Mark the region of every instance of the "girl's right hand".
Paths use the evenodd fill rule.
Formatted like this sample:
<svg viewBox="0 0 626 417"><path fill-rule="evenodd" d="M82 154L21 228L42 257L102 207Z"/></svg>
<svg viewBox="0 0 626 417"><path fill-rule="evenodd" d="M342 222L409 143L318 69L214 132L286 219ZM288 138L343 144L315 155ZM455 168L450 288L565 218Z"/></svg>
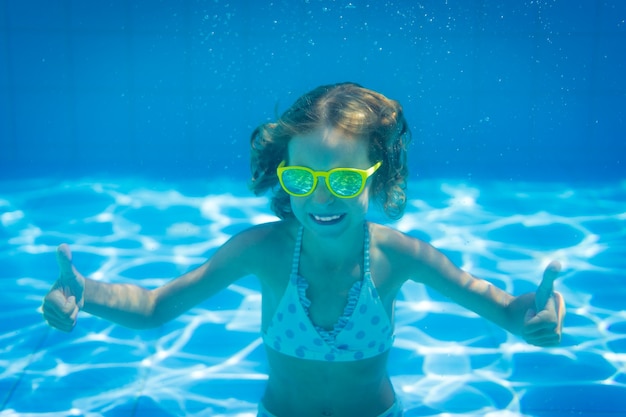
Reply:
<svg viewBox="0 0 626 417"><path fill-rule="evenodd" d="M57 249L57 260L60 270L60 276L46 296L44 298L42 308L44 318L50 326L66 332L70 332L76 324L78 314L84 303L84 298L85 278L76 270L71 261L72 257L70 249L66 244L62 244Z"/></svg>

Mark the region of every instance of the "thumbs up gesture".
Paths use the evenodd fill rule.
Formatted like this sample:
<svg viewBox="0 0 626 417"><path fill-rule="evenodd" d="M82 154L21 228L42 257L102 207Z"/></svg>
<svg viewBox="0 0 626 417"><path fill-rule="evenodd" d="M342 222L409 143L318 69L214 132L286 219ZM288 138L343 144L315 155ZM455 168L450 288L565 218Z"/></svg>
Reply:
<svg viewBox="0 0 626 417"><path fill-rule="evenodd" d="M68 332L72 330L76 324L78 313L83 306L84 302L84 297L85 279L76 269L73 265L71 252L69 248L66 244L62 244L57 249L57 260L60 271L60 276L51 289L44 298L42 308L44 318L49 325L63 331Z"/></svg>
<svg viewBox="0 0 626 417"><path fill-rule="evenodd" d="M553 290L553 283L560 273L561 267L559 262L553 261L545 269L542 280L535 294L534 301L534 308L528 309L524 321L523 336L526 341L531 344L546 347L560 344L563 319L565 314L564 302L562 296Z"/></svg>

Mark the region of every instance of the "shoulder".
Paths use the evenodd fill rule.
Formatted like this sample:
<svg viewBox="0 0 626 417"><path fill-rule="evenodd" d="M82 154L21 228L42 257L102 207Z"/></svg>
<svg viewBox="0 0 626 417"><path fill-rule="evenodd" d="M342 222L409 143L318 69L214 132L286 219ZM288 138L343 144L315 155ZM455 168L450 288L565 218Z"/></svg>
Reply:
<svg viewBox="0 0 626 417"><path fill-rule="evenodd" d="M244 249L261 252L279 250L281 246L289 243L294 240L297 233L297 226L294 221L286 220L279 220L281 221L271 222L253 226L238 233L231 238L226 245L237 246Z"/></svg>
<svg viewBox="0 0 626 417"><path fill-rule="evenodd" d="M390 227L374 223L370 223L370 232L373 246L379 253L380 258L385 262L389 264L395 278L401 283L422 274L424 269L428 268L431 263L436 261L442 254L428 243L418 238L414 237Z"/></svg>
<svg viewBox="0 0 626 417"><path fill-rule="evenodd" d="M378 248L394 258L404 258L408 256L415 256L428 244L420 239L416 238L390 227L374 223L370 223L370 232L372 240Z"/></svg>
<svg viewBox="0 0 626 417"><path fill-rule="evenodd" d="M234 235L229 240L221 249L230 254L237 257L247 264L251 273L258 273L262 271L267 264L273 261L277 261L287 254L290 256L293 248L293 243L296 239L298 228L297 222L289 220L280 220L282 221L271 222L253 226Z"/></svg>

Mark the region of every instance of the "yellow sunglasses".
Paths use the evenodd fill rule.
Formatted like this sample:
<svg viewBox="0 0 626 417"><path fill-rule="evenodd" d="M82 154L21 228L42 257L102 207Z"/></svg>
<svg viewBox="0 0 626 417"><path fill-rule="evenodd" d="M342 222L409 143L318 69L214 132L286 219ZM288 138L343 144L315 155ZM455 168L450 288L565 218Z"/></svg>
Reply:
<svg viewBox="0 0 626 417"><path fill-rule="evenodd" d="M282 161L277 168L277 173L281 186L288 194L298 197L304 197L312 194L317 186L318 178L323 177L330 193L339 198L352 198L357 196L364 190L367 179L375 173L382 166L382 161L378 162L370 168L365 170L353 168L335 168L328 171L314 171L309 168L300 166L285 166L286 161Z"/></svg>

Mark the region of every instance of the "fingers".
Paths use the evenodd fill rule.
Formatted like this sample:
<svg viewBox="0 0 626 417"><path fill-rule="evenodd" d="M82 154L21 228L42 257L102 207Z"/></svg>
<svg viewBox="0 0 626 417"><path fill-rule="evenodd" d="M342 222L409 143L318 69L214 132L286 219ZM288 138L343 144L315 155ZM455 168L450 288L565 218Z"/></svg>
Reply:
<svg viewBox="0 0 626 417"><path fill-rule="evenodd" d="M546 347L556 346L560 344L562 336L562 324L565 313L563 297L555 291L546 304L544 309L536 314L530 309L526 315L524 327L522 331L522 337L529 343L537 346Z"/></svg>
<svg viewBox="0 0 626 417"><path fill-rule="evenodd" d="M557 331L557 326L551 325L553 326L547 326L541 329L537 329L534 331L528 332L524 332L522 336L527 343L537 346L545 347L550 346L556 346L560 344L562 335L560 331Z"/></svg>
<svg viewBox="0 0 626 417"><path fill-rule="evenodd" d="M66 332L71 331L75 326L79 310L75 297L71 296L66 298L61 289L55 289L48 293L45 298L42 305L43 317L50 326Z"/></svg>
<svg viewBox="0 0 626 417"><path fill-rule="evenodd" d="M523 337L526 342L533 345L543 347L547 347L558 346L561 342L562 333L555 331L554 329L527 334L523 334Z"/></svg>
<svg viewBox="0 0 626 417"><path fill-rule="evenodd" d="M540 347L555 347L561 344L561 335L552 333L553 334L546 334L536 335L529 337L525 337L526 342L532 345Z"/></svg>

